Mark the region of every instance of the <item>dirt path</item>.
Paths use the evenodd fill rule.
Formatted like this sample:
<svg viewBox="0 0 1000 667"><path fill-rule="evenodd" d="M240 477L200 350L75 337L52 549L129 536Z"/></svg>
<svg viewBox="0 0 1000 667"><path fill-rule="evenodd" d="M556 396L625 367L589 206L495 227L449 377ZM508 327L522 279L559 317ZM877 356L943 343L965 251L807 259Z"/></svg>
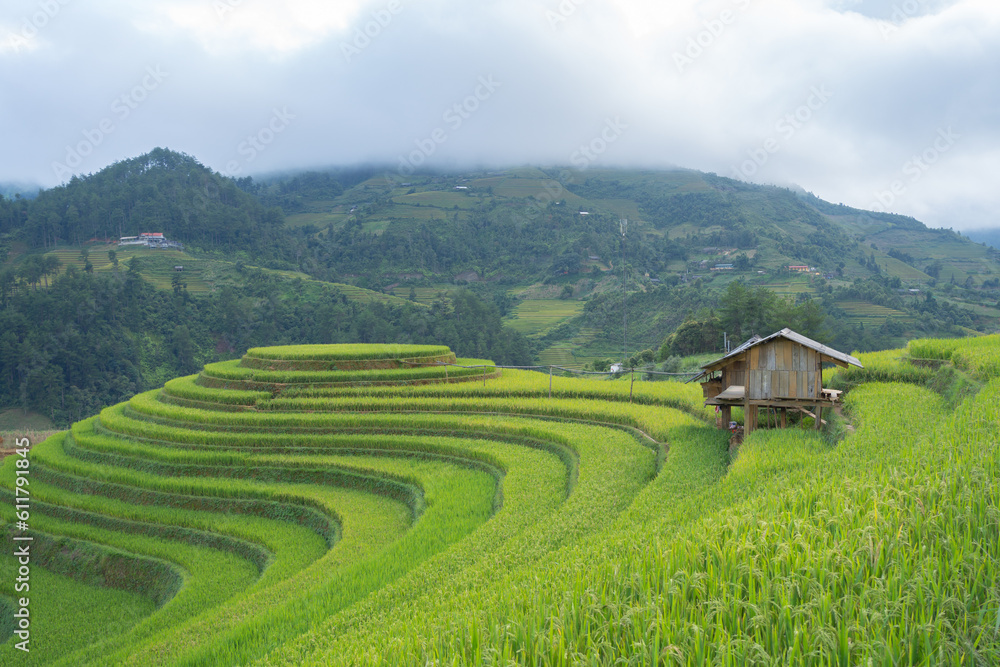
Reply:
<svg viewBox="0 0 1000 667"><path fill-rule="evenodd" d="M833 409L836 414L842 419L844 424L846 433L849 434L853 434L856 430L853 424L846 416L843 411L843 403L838 403Z"/></svg>

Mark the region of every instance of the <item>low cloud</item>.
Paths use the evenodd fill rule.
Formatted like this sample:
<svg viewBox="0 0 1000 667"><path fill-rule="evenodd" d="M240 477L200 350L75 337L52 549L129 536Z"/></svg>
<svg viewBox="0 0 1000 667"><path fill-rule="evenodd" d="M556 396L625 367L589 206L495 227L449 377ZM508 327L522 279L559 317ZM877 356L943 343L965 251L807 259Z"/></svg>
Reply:
<svg viewBox="0 0 1000 667"><path fill-rule="evenodd" d="M0 119L6 132L0 179L54 184L66 178L56 167L108 118L116 123L75 167L82 174L161 145L184 151L223 173L236 159L242 173L375 161L395 166L414 157L427 165L571 164L616 118L626 128L585 157L592 166L685 166L758 182L798 185L832 201L867 208L897 180L905 180L888 209L918 217L932 225L964 229L991 225L1000 200L992 184L1000 156L999 91L992 81L1000 58L1000 6L985 0L930 1L709 0L663 4L649 1L539 0L463 3L452 0L381 0L334 3L300 0L278 4L255 0L165 0L149 7L111 0L16 0L6 3L0 22ZM170 75L123 119L112 106L158 67ZM961 137L912 181L904 165L933 147L938 131L950 129ZM265 133L269 143L249 161L239 148L268 128L276 108L295 116L281 132ZM491 78L503 85L477 98L477 87Z"/></svg>

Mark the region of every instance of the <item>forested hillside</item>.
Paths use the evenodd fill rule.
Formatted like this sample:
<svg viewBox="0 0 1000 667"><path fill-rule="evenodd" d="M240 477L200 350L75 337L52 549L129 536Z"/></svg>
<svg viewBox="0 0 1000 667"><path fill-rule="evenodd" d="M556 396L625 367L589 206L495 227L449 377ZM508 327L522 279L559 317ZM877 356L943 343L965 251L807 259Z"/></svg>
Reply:
<svg viewBox="0 0 1000 667"><path fill-rule="evenodd" d="M236 182L211 171L189 156L164 149L156 149L146 155L118 162L94 174L81 178L75 177L64 185L43 191L33 200L5 201L0 216L0 233L9 234L33 247L49 248L61 243L79 245L91 239L112 239L151 230L168 232L171 238L187 243L232 250L243 250L262 256L270 256L285 245L281 241L284 220L280 210L266 207L239 188Z"/></svg>
<svg viewBox="0 0 1000 667"><path fill-rule="evenodd" d="M721 350L723 335L736 339L793 324L808 335L844 350L895 347L916 336L957 336L994 331L1000 318L999 252L947 230L930 230L911 218L860 211L785 188L763 187L692 171L568 170L527 168L491 171L402 175L376 168L338 169L234 180L211 171L189 155L157 149L28 198L0 198L0 292L4 341L0 354L0 405L37 409L63 423L203 363L240 354L253 345L304 342L391 341L448 343L460 354L510 361L582 366L651 350L666 357ZM113 245L118 237L156 231L185 245L185 250L145 250Z"/></svg>
<svg viewBox="0 0 1000 667"><path fill-rule="evenodd" d="M523 364L532 360L526 338L503 327L497 309L466 292L432 308L415 304L391 305L348 300L337 288L290 280L258 270L245 270L242 284L225 287L213 293L194 298L186 290L158 291L134 269L112 274L93 274L72 269L52 281L48 288L22 289L4 294L0 315L0 404L38 411L62 426L175 376L194 371L207 362L237 357L254 345L308 341L319 343L356 342L414 342L443 341L470 356L491 356L502 363Z"/></svg>

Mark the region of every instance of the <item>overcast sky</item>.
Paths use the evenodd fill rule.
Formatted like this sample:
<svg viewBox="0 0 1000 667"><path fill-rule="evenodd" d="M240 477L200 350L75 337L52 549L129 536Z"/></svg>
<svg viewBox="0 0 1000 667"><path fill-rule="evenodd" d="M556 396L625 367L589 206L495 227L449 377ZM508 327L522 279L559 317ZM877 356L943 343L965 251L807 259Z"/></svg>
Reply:
<svg viewBox="0 0 1000 667"><path fill-rule="evenodd" d="M1000 3L995 0L701 0L156 0L4 0L0 9L0 180L53 185L160 146L184 152L226 175L252 175L283 169L383 161L404 172L413 166L535 165L688 167L755 182L797 185L833 202L912 215L932 226L966 230L1000 225Z"/></svg>

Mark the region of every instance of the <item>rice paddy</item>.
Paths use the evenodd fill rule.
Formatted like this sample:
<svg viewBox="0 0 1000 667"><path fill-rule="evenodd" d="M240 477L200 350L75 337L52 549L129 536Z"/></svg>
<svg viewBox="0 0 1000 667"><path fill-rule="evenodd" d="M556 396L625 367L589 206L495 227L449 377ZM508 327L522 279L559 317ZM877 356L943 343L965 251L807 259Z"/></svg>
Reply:
<svg viewBox="0 0 1000 667"><path fill-rule="evenodd" d="M583 301L551 299L528 299L520 302L507 322L508 326L515 330L530 336L541 336L557 326L582 313L585 305Z"/></svg>
<svg viewBox="0 0 1000 667"><path fill-rule="evenodd" d="M837 303L837 307L841 308L847 315L847 321L854 323L880 324L890 319L907 323L913 322L913 317L902 311L866 302L845 301Z"/></svg>
<svg viewBox="0 0 1000 667"><path fill-rule="evenodd" d="M487 361L459 359L445 346L311 345L253 349L241 360L219 363L102 411L33 447L30 456L32 564L32 652L17 651L13 636L0 645L0 663L22 665L530 665L627 664L699 665L998 664L1000 652L1000 340L985 337L955 341L916 341L907 349L863 356L867 375L844 374L852 433L834 445L813 430L756 430L733 454L695 384L584 379L497 368ZM5 554L14 553L16 460L0 465L0 528ZM0 630L11 626L15 560L0 556ZM954 400L933 391L942 363L979 389Z"/></svg>

